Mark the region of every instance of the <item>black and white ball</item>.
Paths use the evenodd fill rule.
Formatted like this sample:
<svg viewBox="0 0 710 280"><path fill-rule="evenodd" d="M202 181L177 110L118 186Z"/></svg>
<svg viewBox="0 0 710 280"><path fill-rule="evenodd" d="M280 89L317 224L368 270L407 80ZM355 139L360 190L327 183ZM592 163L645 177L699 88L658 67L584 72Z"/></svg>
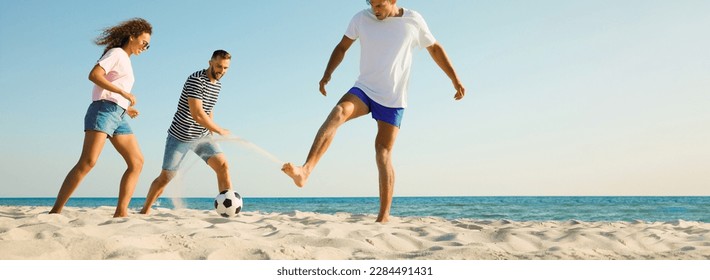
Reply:
<svg viewBox="0 0 710 280"><path fill-rule="evenodd" d="M236 192L231 189L223 191L215 198L214 205L217 213L224 217L233 217L237 215L241 211L243 203L240 195Z"/></svg>

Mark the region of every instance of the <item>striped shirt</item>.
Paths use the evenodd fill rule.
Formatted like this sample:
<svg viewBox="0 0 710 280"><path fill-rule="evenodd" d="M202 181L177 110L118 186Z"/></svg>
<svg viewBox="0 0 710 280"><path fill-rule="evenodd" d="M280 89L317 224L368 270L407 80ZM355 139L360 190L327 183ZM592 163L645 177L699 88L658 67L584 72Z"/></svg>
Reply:
<svg viewBox="0 0 710 280"><path fill-rule="evenodd" d="M207 74L207 70L201 70L190 75L184 85L172 123L168 131L169 134L182 141L194 141L208 134L208 129L200 125L192 118L188 103L188 98L193 98L202 100L203 110L209 115L212 111L217 101L221 86L221 82L211 83Z"/></svg>

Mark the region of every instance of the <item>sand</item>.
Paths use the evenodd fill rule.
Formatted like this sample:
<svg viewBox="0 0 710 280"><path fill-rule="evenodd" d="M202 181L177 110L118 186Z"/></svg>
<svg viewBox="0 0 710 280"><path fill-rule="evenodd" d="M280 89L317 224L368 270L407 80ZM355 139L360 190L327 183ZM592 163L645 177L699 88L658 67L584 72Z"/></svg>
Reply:
<svg viewBox="0 0 710 280"><path fill-rule="evenodd" d="M666 222L614 222L552 221L541 222L521 221L449 220L431 217L394 217L389 224L374 223L375 216L340 213L332 215L297 211L286 213L243 212L234 218L221 218L213 211L181 209L175 210L157 208L149 215L132 214L129 218L112 218L114 207L84 208L67 207L61 215L48 215L49 207L0 206L0 260L284 260L650 260L710 260L710 223L682 221Z"/></svg>

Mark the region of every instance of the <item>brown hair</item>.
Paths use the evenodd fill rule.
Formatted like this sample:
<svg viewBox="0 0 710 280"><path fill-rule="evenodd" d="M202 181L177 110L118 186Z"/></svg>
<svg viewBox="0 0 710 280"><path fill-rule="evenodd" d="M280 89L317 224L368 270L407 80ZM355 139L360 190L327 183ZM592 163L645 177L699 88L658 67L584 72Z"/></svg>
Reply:
<svg viewBox="0 0 710 280"><path fill-rule="evenodd" d="M144 33L152 34L152 27L150 23L144 19L140 18L134 18L123 22L115 26L105 28L99 36L94 41L95 44L100 45L105 45L104 54L110 49L118 47L123 47L129 40L130 36L137 37Z"/></svg>

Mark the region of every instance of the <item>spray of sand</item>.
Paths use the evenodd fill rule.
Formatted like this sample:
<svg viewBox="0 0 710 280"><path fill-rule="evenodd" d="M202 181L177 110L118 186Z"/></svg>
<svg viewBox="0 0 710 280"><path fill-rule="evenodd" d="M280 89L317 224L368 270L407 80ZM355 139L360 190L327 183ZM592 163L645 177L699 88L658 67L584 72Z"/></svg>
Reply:
<svg viewBox="0 0 710 280"><path fill-rule="evenodd" d="M269 152L260 147L255 144L237 136L229 136L221 137L215 137L214 140L218 142L230 142L237 143L251 150L256 152L261 155L273 162L282 166L285 162L279 159L275 156Z"/></svg>
<svg viewBox="0 0 710 280"><path fill-rule="evenodd" d="M196 162L202 162L202 160L197 157L186 157L183 162L181 167L177 172L170 185L174 185L171 188L171 200L175 209L184 209L185 206L181 198L183 197L182 192L183 187L182 179L183 175L188 173L190 169L194 166ZM285 162L279 159L271 153L265 150L257 145L238 136L216 136L212 139L217 142L223 142L236 143L263 156L272 162L280 166L284 164Z"/></svg>

